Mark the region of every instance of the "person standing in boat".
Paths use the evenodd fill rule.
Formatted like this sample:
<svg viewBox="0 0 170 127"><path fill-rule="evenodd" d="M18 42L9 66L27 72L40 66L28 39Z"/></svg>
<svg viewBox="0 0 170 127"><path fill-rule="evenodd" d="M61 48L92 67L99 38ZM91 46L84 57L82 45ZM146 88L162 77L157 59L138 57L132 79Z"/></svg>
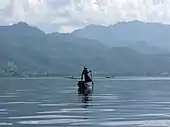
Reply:
<svg viewBox="0 0 170 127"><path fill-rule="evenodd" d="M83 79L83 74L84 76L85 82L87 83L92 82L93 83L91 78L89 77L88 73L92 72L91 71L91 69L89 72L85 66L84 68L81 75L81 82Z"/></svg>

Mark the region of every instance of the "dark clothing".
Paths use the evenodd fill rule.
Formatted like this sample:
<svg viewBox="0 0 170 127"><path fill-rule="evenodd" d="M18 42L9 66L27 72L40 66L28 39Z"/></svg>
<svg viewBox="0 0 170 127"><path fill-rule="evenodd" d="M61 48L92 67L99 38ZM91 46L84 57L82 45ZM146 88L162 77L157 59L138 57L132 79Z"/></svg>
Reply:
<svg viewBox="0 0 170 127"><path fill-rule="evenodd" d="M93 80L88 76L88 72L89 73L87 69L84 69L82 73L82 78L84 74L85 82L91 82Z"/></svg>
<svg viewBox="0 0 170 127"><path fill-rule="evenodd" d="M91 82L92 81L90 77L87 75L85 75L85 81L87 82Z"/></svg>

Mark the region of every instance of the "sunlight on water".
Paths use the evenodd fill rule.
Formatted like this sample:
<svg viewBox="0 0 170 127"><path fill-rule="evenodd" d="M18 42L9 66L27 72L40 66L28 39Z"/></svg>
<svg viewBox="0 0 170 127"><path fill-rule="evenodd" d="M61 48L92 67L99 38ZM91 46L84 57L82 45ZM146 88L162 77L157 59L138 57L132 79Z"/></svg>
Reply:
<svg viewBox="0 0 170 127"><path fill-rule="evenodd" d="M12 126L14 124L10 123L1 123L0 121L0 126Z"/></svg>
<svg viewBox="0 0 170 127"><path fill-rule="evenodd" d="M170 120L149 120L151 121L147 120L145 121L133 121L119 122L106 122L100 123L100 125L111 126L123 126L127 125L136 126L143 126L150 127L150 126L154 127L152 126L157 127L169 127L170 125Z"/></svg>
<svg viewBox="0 0 170 127"><path fill-rule="evenodd" d="M0 104L1 105L6 105L19 104L39 104L41 102L3 102L1 103Z"/></svg>
<svg viewBox="0 0 170 127"><path fill-rule="evenodd" d="M59 124L64 123L62 124L70 123L79 122L88 121L86 120L72 119L59 119L61 120L55 119L51 119L53 120L44 120L30 121L21 121L17 123L24 124L31 124L36 125L36 124L41 125L48 124L46 125L51 124Z"/></svg>
<svg viewBox="0 0 170 127"><path fill-rule="evenodd" d="M19 96L0 96L0 98L17 98Z"/></svg>
<svg viewBox="0 0 170 127"><path fill-rule="evenodd" d="M84 116L71 116L57 115L40 115L38 116L28 116L14 117L9 117L9 119L31 119L34 118L32 119L46 118L84 118Z"/></svg>

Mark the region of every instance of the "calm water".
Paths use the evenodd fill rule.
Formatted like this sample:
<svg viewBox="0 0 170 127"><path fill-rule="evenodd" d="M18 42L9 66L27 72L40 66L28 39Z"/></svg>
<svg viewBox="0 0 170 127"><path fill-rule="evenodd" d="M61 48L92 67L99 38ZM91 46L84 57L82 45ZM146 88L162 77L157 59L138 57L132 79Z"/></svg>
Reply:
<svg viewBox="0 0 170 127"><path fill-rule="evenodd" d="M150 127L170 127L170 79L153 79L141 78L136 79L117 79L113 80L95 79L95 87L92 95L87 97L82 96L78 96L76 84L76 80L54 79L0 79L0 126L28 127L34 127L32 126L41 127L99 127L97 126L106 127L139 127L143 126Z"/></svg>

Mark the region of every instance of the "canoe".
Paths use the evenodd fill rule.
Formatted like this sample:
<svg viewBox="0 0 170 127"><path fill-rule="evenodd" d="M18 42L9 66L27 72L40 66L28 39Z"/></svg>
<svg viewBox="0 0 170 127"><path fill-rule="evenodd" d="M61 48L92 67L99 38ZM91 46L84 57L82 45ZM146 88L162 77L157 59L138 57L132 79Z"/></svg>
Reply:
<svg viewBox="0 0 170 127"><path fill-rule="evenodd" d="M68 77L65 78L72 79L81 79L79 77L70 76Z"/></svg>
<svg viewBox="0 0 170 127"><path fill-rule="evenodd" d="M91 86L90 85L85 83L85 81L78 81L77 86L78 86L78 90L79 94L90 94L92 90Z"/></svg>
<svg viewBox="0 0 170 127"><path fill-rule="evenodd" d="M114 76L106 76L106 78L114 78Z"/></svg>

